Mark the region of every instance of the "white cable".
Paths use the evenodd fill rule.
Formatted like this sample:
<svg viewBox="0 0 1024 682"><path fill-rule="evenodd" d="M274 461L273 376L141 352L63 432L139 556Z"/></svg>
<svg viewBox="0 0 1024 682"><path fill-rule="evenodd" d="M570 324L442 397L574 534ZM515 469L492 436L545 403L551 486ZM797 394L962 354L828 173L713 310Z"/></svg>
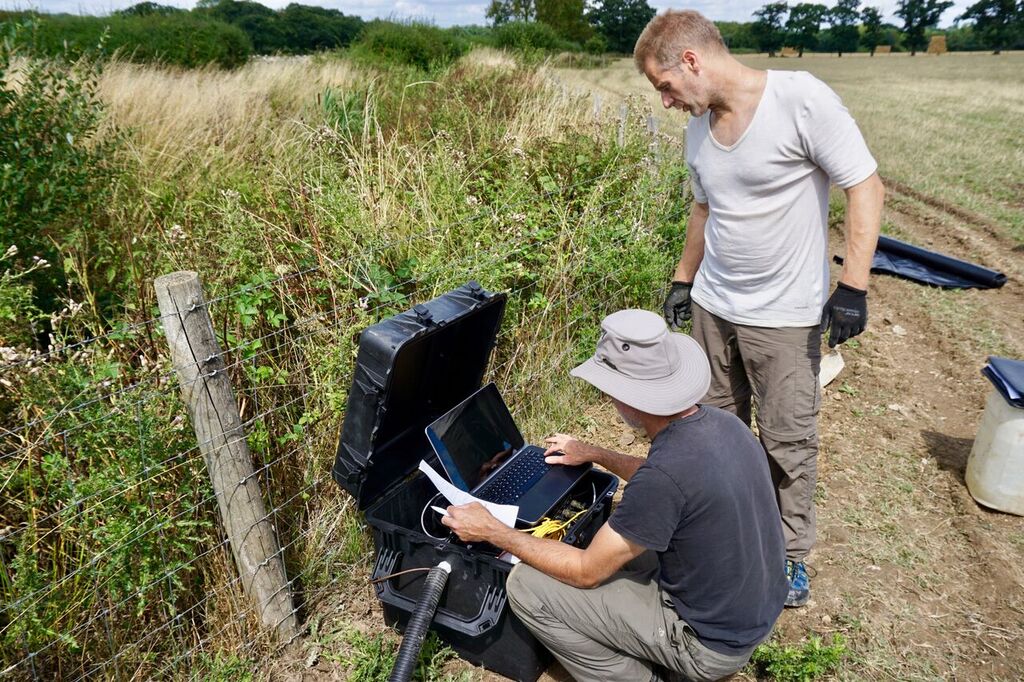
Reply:
<svg viewBox="0 0 1024 682"><path fill-rule="evenodd" d="M428 501L421 512L421 528L425 534L433 539L440 541L447 541L450 537L450 532L448 538L441 538L433 535L425 529L425 516L426 512L436 499L442 496L442 493L438 492L432 497Z"/></svg>

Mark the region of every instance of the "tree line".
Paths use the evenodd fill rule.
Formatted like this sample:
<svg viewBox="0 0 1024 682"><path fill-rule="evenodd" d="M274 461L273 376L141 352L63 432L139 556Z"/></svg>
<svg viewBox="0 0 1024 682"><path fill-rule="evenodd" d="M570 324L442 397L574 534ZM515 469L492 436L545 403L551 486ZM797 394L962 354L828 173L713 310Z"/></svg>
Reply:
<svg viewBox="0 0 1024 682"><path fill-rule="evenodd" d="M774 55L783 46L795 48L801 57L805 50L817 50L839 53L852 52L864 46L873 56L878 45L896 46L899 42L914 55L926 46L944 12L954 5L950 0L899 0L894 15L904 22L899 26L883 23L881 9L869 6L861 8L860 0L838 0L832 8L819 3L801 2L790 5L785 2L770 2L754 12L754 21L750 26L749 37L758 51ZM944 32L952 39L950 49L990 49L997 55L1004 49L1024 47L1024 0L978 0L956 18L954 29Z"/></svg>
<svg viewBox="0 0 1024 682"><path fill-rule="evenodd" d="M556 52L630 53L640 32L656 12L645 0L492 0L486 11L490 26L467 26L444 29L417 22L370 21L332 9L296 3L275 10L252 0L199 0L191 11L147 0L104 17L0 11L0 22L32 20L36 23L31 35L37 53L71 56L88 52L115 53L138 62L160 62L190 67L212 62L230 68L246 62L252 54L305 54L320 51L387 45L389 54L398 54L409 63L445 61L477 44L541 54ZM789 3L779 0L758 8L749 22L715 22L732 52L766 52L773 57L783 46L795 48L801 57L805 49L842 54L863 49L873 53L880 44L915 53L926 45L944 11L953 5L949 0L900 0L895 15L904 21L901 26L885 23L878 7L861 7L860 0L837 0L833 7L811 2ZM953 28L943 30L949 50L1000 50L1024 47L1024 0L978 0L958 17Z"/></svg>
<svg viewBox="0 0 1024 682"><path fill-rule="evenodd" d="M902 26L884 22L882 11L876 7L861 7L861 0L837 0L833 7L811 2L789 3L782 1L768 3L756 11L751 22L716 22L728 46L733 52L758 51L774 56L783 46L795 48L801 57L806 49L834 53L840 55L864 48L873 55L879 44L909 50L912 55L925 47L933 33L947 35L949 50L991 50L998 54L1002 49L1024 48L1024 0L979 0L957 17L952 28L940 31L935 28L944 12L954 5L950 0L900 0L894 15L902 20ZM588 4L581 0L492 0L485 15L496 26L526 22L547 25L563 39L581 44L589 51L630 52L640 32L656 11L644 0L602 0Z"/></svg>

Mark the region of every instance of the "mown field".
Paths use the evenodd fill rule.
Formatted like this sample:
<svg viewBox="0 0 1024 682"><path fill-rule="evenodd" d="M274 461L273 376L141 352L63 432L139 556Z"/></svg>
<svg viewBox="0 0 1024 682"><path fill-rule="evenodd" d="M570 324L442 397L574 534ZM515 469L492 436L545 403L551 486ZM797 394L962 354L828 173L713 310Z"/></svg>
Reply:
<svg viewBox="0 0 1024 682"><path fill-rule="evenodd" d="M235 71L173 69L114 62L70 71L81 90L32 81L33 62L16 55L4 64L5 92L22 94L17 152L52 165L19 164L23 176L2 175L5 240L0 283L0 672L19 679L385 679L397 637L385 629L367 581L373 553L362 517L328 477L347 398L357 332L375 320L473 278L512 297L491 373L534 439L556 428L637 452L610 410L565 372L593 343L599 318L620 306L656 307L681 245L688 202L680 159L683 121L657 112L653 92L625 60L603 70L569 71L524 64L504 53L478 50L448 66L428 71L327 57L253 61ZM870 330L845 352L849 369L828 394L823 414L822 540L811 562L817 570L814 604L782 618L776 641L799 645L815 634L845 642L839 676L857 679L1018 679L1022 674L1024 524L978 509L962 489L963 465L986 388L976 372L987 352L1024 356L1022 191L1024 180L1022 54L787 59L743 58L761 66L810 69L836 88L860 122L891 190L885 230L1005 270L1012 282L998 292L936 292L889 279L875 284ZM162 340L152 287L154 277L179 269L199 271L257 465L307 630L284 650L267 640L241 593ZM429 675L436 679L491 679L435 648ZM645 123L650 112L662 118L654 139Z"/></svg>

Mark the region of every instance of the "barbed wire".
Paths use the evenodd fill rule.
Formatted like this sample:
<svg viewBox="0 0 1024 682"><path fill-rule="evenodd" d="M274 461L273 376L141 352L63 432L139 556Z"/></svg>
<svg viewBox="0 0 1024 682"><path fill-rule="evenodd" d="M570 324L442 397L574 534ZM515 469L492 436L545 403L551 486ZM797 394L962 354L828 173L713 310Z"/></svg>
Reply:
<svg viewBox="0 0 1024 682"><path fill-rule="evenodd" d="M167 629L173 621L180 620L183 615L203 605L203 603L236 585L240 584L243 580L242 576L236 575L230 579L206 594L203 600L197 603L168 620L157 629L151 631L139 640L132 643L136 645L146 641L163 629ZM287 507L293 501L326 483L322 478L312 482L289 497L285 502L265 513L263 517L256 519L250 528L250 532L263 522L269 520L275 512ZM267 557L257 570L272 561L283 557L286 551L310 534L312 530L308 529L291 541L280 545L278 550ZM230 541L226 539L204 552L204 556L228 545ZM89 674L117 659L126 652L122 651L106 661L102 662ZM120 607L132 600L139 593L135 593L108 610L108 612ZM154 584L169 576L165 575L150 583ZM296 577L286 582L286 586L295 583ZM298 609L294 608L289 615L294 615ZM87 625L96 620L102 613L92 619ZM242 618L250 615L243 611ZM185 567L180 567L175 572L179 571ZM263 614L259 613L261 620ZM305 571L313 567L309 566Z"/></svg>
<svg viewBox="0 0 1024 682"><path fill-rule="evenodd" d="M273 413L284 409L302 400L305 396L301 395L280 406L275 407L244 422L239 430L240 435L232 440L225 439L224 434L218 434L184 451L171 456L164 463L178 459L201 450L203 446L212 444L220 440L225 442L218 447L226 447L246 440L248 436L245 432L245 425ZM0 606L0 613L8 612L22 604L27 600L39 595L44 592L50 593L88 568L96 564L104 556L122 547L126 541L123 539L92 557L88 563L74 570L47 588L43 588L12 602ZM162 469L153 477L135 482L123 489L119 490L87 510L75 514L76 517L81 516L98 508L105 502L123 495L127 492L169 472ZM139 535L131 538L133 543L158 527L153 527ZM0 630L1 634L14 623L13 621ZM60 529L56 527L47 531L46 535ZM175 503L165 506L164 510L172 507ZM164 523L169 524L172 519Z"/></svg>
<svg viewBox="0 0 1024 682"><path fill-rule="evenodd" d="M152 580L116 603L101 610L86 621L78 625L64 636L73 637L101 618L133 601L137 597L141 596L152 586L187 569L204 557L230 544L230 540L225 538L188 562ZM248 532L257 527L263 522L269 520L273 513L285 507L298 497L308 492L312 488L324 484L323 480L317 480L291 496L281 505L272 509L254 521ZM179 620L183 614L202 605L211 594L215 595L224 589L242 581L242 576L235 576L220 588L216 588L200 601L188 609L176 615L173 620ZM167 520L165 526L181 516L187 514L216 499L216 494L211 494L192 507ZM276 552L270 556L267 560L283 556L283 550L298 540L284 545ZM60 642L63 638L58 638L42 649L33 654L38 655ZM248 476L244 480L257 475L268 468L271 462ZM151 632L136 643L146 640L155 633ZM293 455L300 447L279 459ZM17 667L23 663L24 659L11 667ZM155 527L146 531L147 534L157 529Z"/></svg>

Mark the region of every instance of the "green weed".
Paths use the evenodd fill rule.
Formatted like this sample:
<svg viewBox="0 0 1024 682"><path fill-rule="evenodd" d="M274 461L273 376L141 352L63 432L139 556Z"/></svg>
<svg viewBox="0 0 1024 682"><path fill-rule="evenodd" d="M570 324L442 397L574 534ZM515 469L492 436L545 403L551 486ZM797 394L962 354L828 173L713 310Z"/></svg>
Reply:
<svg viewBox="0 0 1024 682"><path fill-rule="evenodd" d="M346 642L350 649L345 661L349 668L349 679L359 682L387 682L394 667L398 651L398 645L384 633L368 636L356 630L351 630L346 637ZM424 641L413 676L418 682L439 682L442 678L442 669L445 663L456 656L455 652L440 641L434 633L430 632Z"/></svg>
<svg viewBox="0 0 1024 682"><path fill-rule="evenodd" d="M839 392L843 393L852 397L856 397L859 393L857 389L845 381L839 388Z"/></svg>
<svg viewBox="0 0 1024 682"><path fill-rule="evenodd" d="M255 678L254 671L257 667L257 661L241 658L232 654L208 654L204 652L199 654L195 670L189 674L189 680L197 682L252 682Z"/></svg>
<svg viewBox="0 0 1024 682"><path fill-rule="evenodd" d="M842 662L848 654L845 639L842 635L834 633L830 644L825 644L819 636L812 636L805 642L797 646L773 641L760 645L754 652L751 661L757 675L779 682L810 682L837 671Z"/></svg>
<svg viewBox="0 0 1024 682"><path fill-rule="evenodd" d="M98 135L106 114L97 90L101 67L87 58L74 62L29 59L22 44L35 38L37 26L30 23L0 22L0 244L4 250L14 244L18 250L7 259L22 269L20 287L31 287L33 304L47 314L56 310L67 283L67 268L61 251L86 239L88 230L103 227L99 209L108 197L117 170L114 156L119 140L118 136ZM92 256L91 273L113 264L99 249ZM39 258L54 267L38 267ZM58 60L68 56L58 52Z"/></svg>

